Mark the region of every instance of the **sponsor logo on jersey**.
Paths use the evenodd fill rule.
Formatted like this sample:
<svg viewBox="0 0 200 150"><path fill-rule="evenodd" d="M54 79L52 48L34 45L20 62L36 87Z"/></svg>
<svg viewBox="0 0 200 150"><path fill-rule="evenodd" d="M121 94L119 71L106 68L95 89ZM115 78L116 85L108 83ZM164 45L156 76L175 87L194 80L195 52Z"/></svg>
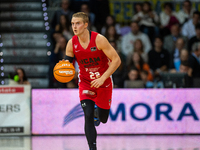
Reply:
<svg viewBox="0 0 200 150"><path fill-rule="evenodd" d="M81 50L75 50L75 52L79 52Z"/></svg>
<svg viewBox="0 0 200 150"><path fill-rule="evenodd" d="M94 63L100 61L100 58L98 57L96 58L91 58L81 59L79 60L81 64L85 64Z"/></svg>
<svg viewBox="0 0 200 150"><path fill-rule="evenodd" d="M91 47L90 50L91 48L91 52L96 51L98 49L95 47Z"/></svg>
<svg viewBox="0 0 200 150"><path fill-rule="evenodd" d="M95 95L95 92L88 90L83 90L82 94L91 95Z"/></svg>
<svg viewBox="0 0 200 150"><path fill-rule="evenodd" d="M98 71L100 67L96 67L94 68L85 68L85 71L88 72L97 72Z"/></svg>
<svg viewBox="0 0 200 150"><path fill-rule="evenodd" d="M109 99L109 106L111 106L111 99Z"/></svg>
<svg viewBox="0 0 200 150"><path fill-rule="evenodd" d="M109 87L110 84L109 84L107 85L105 86L108 87Z"/></svg>
<svg viewBox="0 0 200 150"><path fill-rule="evenodd" d="M83 66L86 68L93 66L99 65L98 61L99 62L100 61L100 57L96 57L98 58L91 58L81 59L78 61L82 64L86 64Z"/></svg>

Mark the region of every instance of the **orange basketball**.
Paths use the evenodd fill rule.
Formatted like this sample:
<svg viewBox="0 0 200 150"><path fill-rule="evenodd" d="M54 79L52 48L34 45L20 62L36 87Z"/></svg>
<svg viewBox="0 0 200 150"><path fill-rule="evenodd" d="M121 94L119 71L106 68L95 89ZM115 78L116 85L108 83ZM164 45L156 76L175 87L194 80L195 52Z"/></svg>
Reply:
<svg viewBox="0 0 200 150"><path fill-rule="evenodd" d="M63 83L66 83L72 80L75 74L75 69L73 65L68 61L60 61L60 62L56 64L53 70L53 73L56 80Z"/></svg>

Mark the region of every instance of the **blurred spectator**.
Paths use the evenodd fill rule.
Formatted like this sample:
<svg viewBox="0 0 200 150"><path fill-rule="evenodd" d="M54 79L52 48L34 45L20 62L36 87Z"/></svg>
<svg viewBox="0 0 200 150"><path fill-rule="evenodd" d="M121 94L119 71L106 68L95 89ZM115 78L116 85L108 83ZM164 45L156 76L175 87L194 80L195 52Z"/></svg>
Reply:
<svg viewBox="0 0 200 150"><path fill-rule="evenodd" d="M115 19L112 15L108 15L106 18L106 20L105 24L101 29L101 34L105 35L106 33L106 29L110 26L114 26L117 33L118 34L120 35L121 33L120 28L120 24L118 23L116 23Z"/></svg>
<svg viewBox="0 0 200 150"><path fill-rule="evenodd" d="M144 52L144 47L142 41L139 39L137 39L134 43L134 52L138 52L141 56L145 63L149 62L148 61L148 53Z"/></svg>
<svg viewBox="0 0 200 150"><path fill-rule="evenodd" d="M91 25L90 21L88 25L88 30L92 31L97 32L97 28L93 25Z"/></svg>
<svg viewBox="0 0 200 150"><path fill-rule="evenodd" d="M199 60L200 52L200 42L196 42L198 43L194 43L192 47L192 53L189 57L189 66L191 67L192 71L192 77L200 77L200 64Z"/></svg>
<svg viewBox="0 0 200 150"><path fill-rule="evenodd" d="M71 0L71 3L72 9L75 13L76 12L80 11L80 8L83 3L87 3L90 9L90 12L93 12L95 15L95 24L92 24L96 27L98 32L99 32L100 34L102 26L106 23L105 22L106 18L110 12L109 1L110 0Z"/></svg>
<svg viewBox="0 0 200 150"><path fill-rule="evenodd" d="M142 3L136 3L134 6L134 14L136 14L142 11Z"/></svg>
<svg viewBox="0 0 200 150"><path fill-rule="evenodd" d="M95 8L93 4L92 6L94 11L93 11L96 15L96 23L95 27L96 26L99 33L101 32L101 29L105 22L107 16L110 12L109 0L95 0L97 1L92 0L90 1L94 1L96 3L96 7Z"/></svg>
<svg viewBox="0 0 200 150"><path fill-rule="evenodd" d="M154 80L153 79L153 77L151 73L149 65L146 63L144 61L141 56L139 52L134 52L132 56L132 58L128 64L127 68L129 71L132 67L136 67L140 73L141 70L144 70L148 72L147 80L150 81Z"/></svg>
<svg viewBox="0 0 200 150"><path fill-rule="evenodd" d="M189 57L189 53L187 49L182 49L180 52L180 60L183 61L188 61Z"/></svg>
<svg viewBox="0 0 200 150"><path fill-rule="evenodd" d="M95 14L91 12L90 11L89 5L87 3L83 3L81 6L81 7L80 11L86 13L88 15L90 22L91 25L94 25L95 23Z"/></svg>
<svg viewBox="0 0 200 150"><path fill-rule="evenodd" d="M88 30L97 32L97 30L96 26L91 24L90 19L89 17Z"/></svg>
<svg viewBox="0 0 200 150"><path fill-rule="evenodd" d="M120 49L118 49L117 44L118 43L114 40L110 41L109 41L111 45L112 45L119 55L121 59L122 63L124 63L125 65L126 59L126 58L124 54L122 53Z"/></svg>
<svg viewBox="0 0 200 150"><path fill-rule="evenodd" d="M18 83L21 84L28 84L29 86L30 82L28 80L28 79L25 72L23 68L17 68L16 71L19 77Z"/></svg>
<svg viewBox="0 0 200 150"><path fill-rule="evenodd" d="M186 73L185 80L185 87L192 87L193 85L192 74L192 70L189 66L189 65L188 61L181 61L181 64L179 70L180 73Z"/></svg>
<svg viewBox="0 0 200 150"><path fill-rule="evenodd" d="M148 73L149 75L148 71L144 70L141 70L140 73L141 80L143 80L145 84L146 83L148 82Z"/></svg>
<svg viewBox="0 0 200 150"><path fill-rule="evenodd" d="M177 67L179 67L177 70L174 66L174 68L172 67L170 71L172 73L180 71L180 67L181 63L184 62L188 62L189 56L189 53L187 49L181 49L180 51L180 55L179 59L180 63L179 62L180 65ZM190 63L188 63L188 64L189 64ZM191 73L190 72L190 74L191 74Z"/></svg>
<svg viewBox="0 0 200 150"><path fill-rule="evenodd" d="M187 73L190 77L189 71L190 69L188 61L181 61L180 67L179 68L179 72L182 73Z"/></svg>
<svg viewBox="0 0 200 150"><path fill-rule="evenodd" d="M196 35L195 28L195 27L199 22L200 24L200 13L199 11L195 11L193 14L193 15L192 19L189 20L183 25L182 30L182 35L185 36L189 39Z"/></svg>
<svg viewBox="0 0 200 150"><path fill-rule="evenodd" d="M188 49L191 53L192 47L192 45L197 42L200 42L200 23L198 23L195 27L195 29L196 35L191 38L188 42Z"/></svg>
<svg viewBox="0 0 200 150"><path fill-rule="evenodd" d="M53 35L55 41L58 42L60 37L64 36L67 41L72 38L73 34L72 30L70 24L71 26L69 19L68 21L68 17L64 15L61 15L60 18L59 24L56 25L54 34Z"/></svg>
<svg viewBox="0 0 200 150"><path fill-rule="evenodd" d="M173 10L173 4L169 2L165 2L167 3L164 3L164 12L163 10L160 14L160 24L161 22L160 30L161 28L160 32L162 36L166 36L166 35L170 34L170 29L173 24L179 24L179 22L177 18L176 17L175 18L176 14Z"/></svg>
<svg viewBox="0 0 200 150"><path fill-rule="evenodd" d="M129 61L133 58L131 58L133 54L133 52L138 52L141 56L145 63L149 62L148 61L148 55L147 54L149 53L144 52L144 47L142 41L140 39L136 39L134 43L134 47L132 52L130 52L127 56L127 62L131 62Z"/></svg>
<svg viewBox="0 0 200 150"><path fill-rule="evenodd" d="M8 76L8 85L18 85L19 77L17 73L16 72L12 73L14 72L10 72Z"/></svg>
<svg viewBox="0 0 200 150"><path fill-rule="evenodd" d="M141 80L142 80L145 86L145 88L153 88L154 87L154 83L153 82L148 80L148 75L149 75L148 71L144 70L141 70L140 73Z"/></svg>
<svg viewBox="0 0 200 150"><path fill-rule="evenodd" d="M122 49L121 49L123 54L127 57L127 56L131 51L132 53L134 46L133 48L134 42L137 40L135 39L140 39L142 42L144 46L144 52L147 53L148 53L151 48L152 48L151 43L148 36L146 34L139 31L139 27L138 23L133 21L130 26L131 28L131 32L128 32L130 33L124 35L123 37L122 35Z"/></svg>
<svg viewBox="0 0 200 150"><path fill-rule="evenodd" d="M144 1L142 7L142 11L139 12L132 17L132 21L137 21L139 23L141 31L145 33L149 36L150 39L152 44L153 44L154 38L159 35L159 30L157 26L159 22L159 18L155 11L152 10L152 7L150 2Z"/></svg>
<svg viewBox="0 0 200 150"><path fill-rule="evenodd" d="M132 69L131 67L127 75L129 75L126 77L129 77L125 79L127 80L134 81L136 80L140 80L140 77L139 70L135 67L133 65Z"/></svg>
<svg viewBox="0 0 200 150"><path fill-rule="evenodd" d="M57 41L56 45L54 49L55 59L55 63L60 62L58 61L64 59L65 55L66 46L67 44L67 39L66 41L65 37L60 37L58 43Z"/></svg>
<svg viewBox="0 0 200 150"><path fill-rule="evenodd" d="M178 38L176 42L176 46L173 52L170 56L170 68L175 68L178 72L179 70L179 68L181 63L180 56L180 52L184 47L185 42L183 38Z"/></svg>
<svg viewBox="0 0 200 150"><path fill-rule="evenodd" d="M110 26L108 26L106 30L105 36L108 40L109 41L116 41L117 47L117 49L120 49L121 47L121 37L116 31L115 27L112 25Z"/></svg>
<svg viewBox="0 0 200 150"><path fill-rule="evenodd" d="M124 87L127 88L143 88L145 87L144 82L140 77L140 73L138 69L137 68L133 66L129 71L127 75L127 77L125 81L124 82Z"/></svg>
<svg viewBox="0 0 200 150"><path fill-rule="evenodd" d="M192 87L193 82L192 77L192 71L191 73L192 70L189 66L188 60L184 61L181 61L179 68L179 71L175 70L169 72L174 73L186 73L185 77L184 78L185 86L183 87ZM186 51L188 52L187 49Z"/></svg>
<svg viewBox="0 0 200 150"><path fill-rule="evenodd" d="M183 2L183 6L182 9L177 12L177 15L176 15L181 25L182 25L190 19L192 18L193 13L195 10L196 9L192 8L192 4L190 0L186 0Z"/></svg>
<svg viewBox="0 0 200 150"><path fill-rule="evenodd" d="M61 8L59 10L55 11L53 18L51 22L51 25L52 29L55 29L55 27L58 23L59 25L60 20L60 16L63 15L67 16L70 21L71 21L71 18L73 14L73 10L72 12L69 8L70 4L70 1L68 0L62 0L61 4Z"/></svg>
<svg viewBox="0 0 200 150"><path fill-rule="evenodd" d="M168 50L168 51L170 54L171 55L173 54L176 44L177 39L179 38L183 38L185 43L185 46L187 46L187 37L182 36L180 32L180 28L179 24L176 24L172 25L170 30L171 32L171 34L164 37L164 43L163 48L167 50Z"/></svg>
<svg viewBox="0 0 200 150"><path fill-rule="evenodd" d="M149 50L148 57L149 65L152 70L153 70L154 74L155 77L159 76L160 73L168 70L169 68L169 52L167 50L163 49L163 41L161 37L156 37L155 40L154 44L154 48L150 51Z"/></svg>
<svg viewBox="0 0 200 150"><path fill-rule="evenodd" d="M124 56L117 47L117 45L115 41L109 41L110 43L114 48L117 52L121 59L121 63L117 70L112 74L113 84L114 82L114 88L123 88L123 86L125 75L125 58Z"/></svg>

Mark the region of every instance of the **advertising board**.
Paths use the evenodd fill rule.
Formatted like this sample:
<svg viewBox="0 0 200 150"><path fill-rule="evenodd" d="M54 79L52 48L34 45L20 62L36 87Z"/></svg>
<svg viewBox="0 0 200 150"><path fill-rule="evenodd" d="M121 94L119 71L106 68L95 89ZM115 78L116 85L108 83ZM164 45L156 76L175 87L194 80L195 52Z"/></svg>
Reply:
<svg viewBox="0 0 200 150"><path fill-rule="evenodd" d="M98 134L195 134L200 133L200 123L199 119L200 115L200 102L199 104L200 96L200 89L114 89L111 108L109 116L108 122L97 127ZM84 134L84 121L83 112L79 100L78 89L32 89L32 134Z"/></svg>
<svg viewBox="0 0 200 150"><path fill-rule="evenodd" d="M31 101L31 97L30 92L31 94L31 89L30 85L19 85L17 86L0 86L0 136L3 135L30 135L31 131L31 125L30 127L31 121L31 107L30 103Z"/></svg>

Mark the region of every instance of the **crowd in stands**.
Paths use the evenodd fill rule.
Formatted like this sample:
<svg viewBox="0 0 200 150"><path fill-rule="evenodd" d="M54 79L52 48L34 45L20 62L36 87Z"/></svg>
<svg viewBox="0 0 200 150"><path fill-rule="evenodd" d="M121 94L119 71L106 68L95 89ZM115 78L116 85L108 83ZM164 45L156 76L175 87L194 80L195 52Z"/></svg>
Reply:
<svg viewBox="0 0 200 150"><path fill-rule="evenodd" d="M15 72L11 73L9 73L8 85L20 85L18 84L23 85L30 85L30 82L29 82L24 69L22 68L16 68Z"/></svg>
<svg viewBox="0 0 200 150"><path fill-rule="evenodd" d="M183 7L178 12L174 12L173 3L169 2L165 2L163 6L163 11L159 14L153 10L152 5L149 1L147 1L135 4L136 9L135 13L130 21L130 25L124 26L115 20L114 16L110 15L107 9L110 7L104 7L104 14L102 8L100 8L101 2L105 5L105 1L99 1L99 7L95 6L95 11L91 9L91 5L88 3L79 3L79 9L71 9L73 4L71 0L62 0L61 9L55 11L54 15L51 21L51 27L52 39L54 47L52 51L50 66L50 73L54 65L65 56L65 47L69 39L73 36L73 32L70 23L73 12L82 11L88 14L90 21L89 26L89 30L96 31L100 33L106 37L110 43L116 50L121 58L122 62L120 66L112 76L115 88L122 88L127 87L125 83L128 81L141 81L144 83L144 87L149 88L155 87L155 82L159 83L162 73L185 73L189 82L185 87L192 87L192 78L200 78L200 12L192 7L191 1L186 0L182 3ZM50 87L61 87L76 88L78 83L77 74L72 82L65 84L58 84L52 76L51 80ZM77 66L76 61L73 65ZM102 16L98 13L102 12ZM109 2L107 0L107 6Z"/></svg>

